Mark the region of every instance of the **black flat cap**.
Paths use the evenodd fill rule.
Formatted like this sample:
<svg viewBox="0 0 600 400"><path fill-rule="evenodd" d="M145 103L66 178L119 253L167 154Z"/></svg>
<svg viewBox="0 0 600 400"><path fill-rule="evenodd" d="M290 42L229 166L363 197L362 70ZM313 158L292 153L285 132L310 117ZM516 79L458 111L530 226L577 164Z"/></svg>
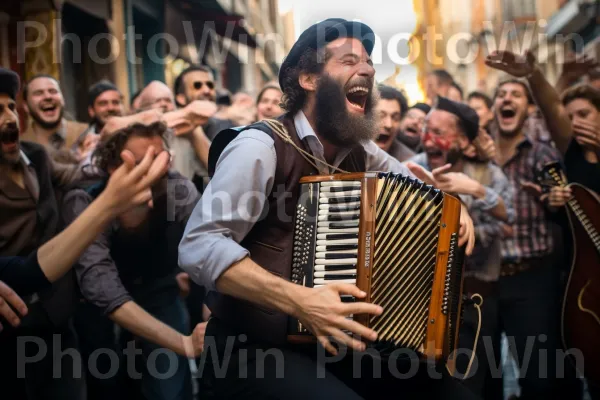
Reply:
<svg viewBox="0 0 600 400"><path fill-rule="evenodd" d="M120 92L116 85L111 82L107 80L102 80L97 82L91 86L88 92L88 105L93 107L96 99L103 93L107 91L115 91Z"/></svg>
<svg viewBox="0 0 600 400"><path fill-rule="evenodd" d="M473 141L477 136L479 128L479 118L476 112L466 104L455 102L439 95L434 106L435 109L443 110L451 113L458 117L464 129L466 135L470 141Z"/></svg>
<svg viewBox="0 0 600 400"><path fill-rule="evenodd" d="M367 52L370 56L375 43L375 35L371 28L365 24L357 21L350 21L340 18L330 18L315 24L306 29L300 36L281 65L279 76L279 83L282 89L285 89L283 84L288 69L296 66L304 52L308 49L312 49L317 50L325 46L329 43L339 38L346 37L355 38L361 41Z"/></svg>
<svg viewBox="0 0 600 400"><path fill-rule="evenodd" d="M408 109L417 109L422 111L426 114L428 114L430 112L431 108L428 104L424 103L417 103Z"/></svg>
<svg viewBox="0 0 600 400"><path fill-rule="evenodd" d="M20 86L20 79L18 75L14 71L0 67L0 93L6 94L14 100L16 100L16 96Z"/></svg>

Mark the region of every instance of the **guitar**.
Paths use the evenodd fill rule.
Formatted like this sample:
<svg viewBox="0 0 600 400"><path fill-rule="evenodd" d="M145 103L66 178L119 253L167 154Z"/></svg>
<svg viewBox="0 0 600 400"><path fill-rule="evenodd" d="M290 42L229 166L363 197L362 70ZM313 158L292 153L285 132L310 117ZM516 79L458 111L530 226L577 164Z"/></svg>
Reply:
<svg viewBox="0 0 600 400"><path fill-rule="evenodd" d="M556 185L570 188L572 192L572 197L566 205L566 209L572 236L573 248L572 263L562 304L561 319L561 334L565 350L578 349L582 353L585 366L583 373L587 379L597 385L600 384L600 230L600 198L596 193L577 183L568 183L558 163L552 163L545 167L544 171Z"/></svg>

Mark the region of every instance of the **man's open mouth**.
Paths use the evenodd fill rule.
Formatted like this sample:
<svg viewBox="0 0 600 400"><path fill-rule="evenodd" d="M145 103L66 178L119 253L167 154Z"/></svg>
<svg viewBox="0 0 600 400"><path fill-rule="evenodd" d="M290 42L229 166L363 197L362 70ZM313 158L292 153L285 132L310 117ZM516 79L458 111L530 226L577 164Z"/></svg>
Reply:
<svg viewBox="0 0 600 400"><path fill-rule="evenodd" d="M380 133L376 138L376 143L382 144L386 144L389 140L391 136L388 134L384 133Z"/></svg>
<svg viewBox="0 0 600 400"><path fill-rule="evenodd" d="M441 150L437 149L428 149L430 150L426 150L427 157L430 162L432 161L436 162L437 161L441 161L443 157L443 153Z"/></svg>
<svg viewBox="0 0 600 400"><path fill-rule="evenodd" d="M369 94L369 89L364 86L355 86L346 91L346 96L347 100L351 107L362 112L364 112L367 101Z"/></svg>
<svg viewBox="0 0 600 400"><path fill-rule="evenodd" d="M51 116L55 114L55 113L58 109L58 105L54 103L50 104L45 104L40 106L40 109L44 115L49 116Z"/></svg>
<svg viewBox="0 0 600 400"><path fill-rule="evenodd" d="M419 133L416 127L412 126L407 126L405 130L405 133L407 133L411 136L418 136L419 134Z"/></svg>
<svg viewBox="0 0 600 400"><path fill-rule="evenodd" d="M4 151L12 151L18 149L19 137L19 130L15 128L8 128L0 131L0 142L2 145Z"/></svg>
<svg viewBox="0 0 600 400"><path fill-rule="evenodd" d="M517 114L515 109L509 106L505 106L500 109L500 116L504 123L505 122L511 122L511 121L516 115Z"/></svg>

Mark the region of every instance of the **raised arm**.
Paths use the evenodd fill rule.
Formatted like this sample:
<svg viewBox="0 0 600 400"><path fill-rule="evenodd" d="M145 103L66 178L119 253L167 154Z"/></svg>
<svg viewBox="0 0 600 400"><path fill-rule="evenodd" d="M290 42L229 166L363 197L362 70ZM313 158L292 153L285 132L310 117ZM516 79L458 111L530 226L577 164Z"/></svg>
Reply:
<svg viewBox="0 0 600 400"><path fill-rule="evenodd" d="M565 109L562 105L559 95L552 85L547 81L535 59L534 55L529 51L523 56L518 56L513 53L506 51L497 51L489 55L486 60L486 65L496 69L501 70L519 78L527 78L531 92L546 121L546 124L553 140L561 153L565 154L568 148L572 135L572 130L571 123Z"/></svg>
<svg viewBox="0 0 600 400"><path fill-rule="evenodd" d="M169 156L165 151L154 159L154 148L149 148L142 162L136 167L133 155L128 151L124 151L122 155L124 163L112 176L102 194L77 218L64 230L58 235L38 249L38 262L44 274L50 282L57 280L69 270L83 252L96 238L99 233L103 231L111 220L121 213L134 206L149 201L150 192L146 190L164 174L168 168Z"/></svg>

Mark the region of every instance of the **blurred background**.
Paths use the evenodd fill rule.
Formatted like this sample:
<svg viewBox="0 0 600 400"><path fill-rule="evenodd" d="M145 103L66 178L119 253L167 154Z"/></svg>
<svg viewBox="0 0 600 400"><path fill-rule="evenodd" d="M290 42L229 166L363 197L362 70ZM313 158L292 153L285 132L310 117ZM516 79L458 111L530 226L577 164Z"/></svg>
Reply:
<svg viewBox="0 0 600 400"><path fill-rule="evenodd" d="M446 68L467 93L473 90L488 92L497 84L497 73L485 67L484 60L488 53L499 48L521 52L526 49L533 50L551 82L560 74L562 61L568 52L587 53L595 57L600 45L599 0L583 0L292 0L3 0L0 5L0 65L16 70L24 80L36 74L43 73L56 77L61 83L68 111L72 118L83 120L87 119L86 98L90 84L104 78L116 83L127 99L151 80L161 80L171 87L174 79L189 63L205 63L213 69L219 87L233 93L244 91L254 96L265 83L275 79L283 58L299 34L314 22L333 16L360 20L371 25L379 39L374 54L378 81L384 81L404 90L410 102L425 100L425 75L434 68Z"/></svg>

